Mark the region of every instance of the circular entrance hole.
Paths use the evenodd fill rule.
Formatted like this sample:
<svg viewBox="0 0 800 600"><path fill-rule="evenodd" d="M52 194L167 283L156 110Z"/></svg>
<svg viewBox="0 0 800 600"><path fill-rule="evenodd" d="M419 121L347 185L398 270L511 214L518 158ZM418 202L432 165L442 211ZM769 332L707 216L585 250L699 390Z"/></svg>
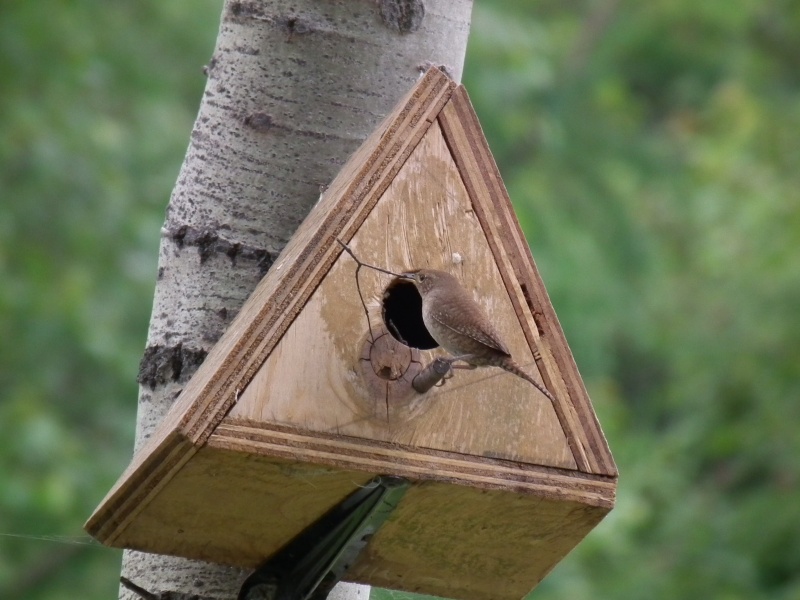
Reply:
<svg viewBox="0 0 800 600"><path fill-rule="evenodd" d="M415 285L406 279L396 278L388 286L383 293L382 312L383 321L391 335L400 342L410 347L425 350L436 348L438 344L429 333L424 324L422 316L422 299Z"/></svg>

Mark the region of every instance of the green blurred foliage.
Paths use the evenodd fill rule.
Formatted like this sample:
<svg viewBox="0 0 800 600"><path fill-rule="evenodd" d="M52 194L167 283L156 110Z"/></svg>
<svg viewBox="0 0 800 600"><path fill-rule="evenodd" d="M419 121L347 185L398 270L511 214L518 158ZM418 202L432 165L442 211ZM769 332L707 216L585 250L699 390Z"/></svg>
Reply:
<svg viewBox="0 0 800 600"><path fill-rule="evenodd" d="M0 7L0 272L0 479L0 599L116 598L120 553L91 544L82 531L82 524L128 462L132 448L137 396L136 373L147 330L163 212L183 156L204 83L202 64L212 52L221 3L208 0L120 3L15 0ZM58 542L10 536L17 535L55 537Z"/></svg>
<svg viewBox="0 0 800 600"><path fill-rule="evenodd" d="M800 4L779 1L703 2L664 0L640 3L609 1L589 2L477 2L465 79L621 470L618 507L534 593L535 598L799 598L800 464L800 321L797 314L800 303L800 103Z"/></svg>
<svg viewBox="0 0 800 600"><path fill-rule="evenodd" d="M624 2L616 0L575 1L477 0L464 78L621 470L618 506L603 522L536 590L534 598L649 598L794 599L800 597L800 500L800 319L800 135L800 4L786 0ZM200 68L212 52L220 8L219 0L118 3L15 0L0 7L0 325L0 598L114 598L120 553L95 546L8 536L81 536L81 524L127 463L132 445L137 365L147 331L162 214L185 150L204 82ZM375 590L372 597L397 600L411 596Z"/></svg>

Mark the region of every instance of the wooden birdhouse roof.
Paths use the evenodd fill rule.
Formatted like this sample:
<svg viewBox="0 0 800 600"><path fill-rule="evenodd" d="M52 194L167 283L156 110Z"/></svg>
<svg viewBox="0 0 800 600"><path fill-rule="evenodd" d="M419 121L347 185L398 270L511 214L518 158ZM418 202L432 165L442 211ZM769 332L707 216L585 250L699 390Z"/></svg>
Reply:
<svg viewBox="0 0 800 600"><path fill-rule="evenodd" d="M105 544L254 568L310 523L375 474L395 474L415 482L395 512L348 573L349 580L447 597L481 600L522 597L601 520L614 504L617 469L467 94L443 73L431 68L347 162L182 393L165 419L85 525L88 531ZM387 297L393 296L400 312L415 310L390 275L360 269L337 240L347 244L360 260L397 272L430 267L453 273L489 315L515 359L555 397L555 403L524 380L492 367L458 371L440 386L420 395L409 386L414 375L441 350L399 341L386 328Z"/></svg>

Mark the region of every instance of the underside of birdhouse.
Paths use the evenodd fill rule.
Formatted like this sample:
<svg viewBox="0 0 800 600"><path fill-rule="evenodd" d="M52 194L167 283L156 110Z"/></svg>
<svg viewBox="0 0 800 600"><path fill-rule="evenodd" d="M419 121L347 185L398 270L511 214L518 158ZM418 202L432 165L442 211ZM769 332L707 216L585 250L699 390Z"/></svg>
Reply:
<svg viewBox="0 0 800 600"><path fill-rule="evenodd" d="M528 593L613 507L617 477L616 467L465 90L432 68L348 161L183 392L149 443L134 455L132 463L89 520L86 529L105 544L253 568L284 546L308 525L377 474L397 475L413 482L402 501L347 573L348 581L466 600L518 599ZM420 323L419 297L401 278L357 265L355 259L398 273L421 268L439 269L455 275L493 322L515 360L553 396L554 402L526 381L497 368L453 369L442 383L421 394L411 382L436 356L444 356Z"/></svg>

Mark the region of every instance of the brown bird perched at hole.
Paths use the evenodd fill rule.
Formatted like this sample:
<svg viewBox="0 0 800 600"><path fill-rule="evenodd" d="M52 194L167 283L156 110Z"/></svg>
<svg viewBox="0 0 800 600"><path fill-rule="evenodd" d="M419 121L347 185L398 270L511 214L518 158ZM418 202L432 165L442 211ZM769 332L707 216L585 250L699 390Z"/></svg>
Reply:
<svg viewBox="0 0 800 600"><path fill-rule="evenodd" d="M422 269L401 274L402 276L413 281L422 298L422 315L425 326L430 334L438 344L452 355L451 362L461 360L474 367L483 366L497 366L528 381L552 401L556 400L550 392L521 369L512 357L484 312L454 276L446 272L430 269Z"/></svg>

